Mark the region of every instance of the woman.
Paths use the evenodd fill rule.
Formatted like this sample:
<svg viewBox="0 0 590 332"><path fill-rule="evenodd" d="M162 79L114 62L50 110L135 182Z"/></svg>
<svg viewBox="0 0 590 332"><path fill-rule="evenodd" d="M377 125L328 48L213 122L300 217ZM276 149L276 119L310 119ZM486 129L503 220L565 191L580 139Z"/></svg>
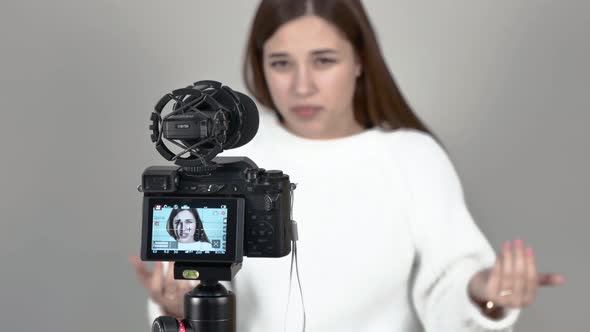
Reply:
<svg viewBox="0 0 590 332"><path fill-rule="evenodd" d="M466 208L460 181L448 157L433 135L411 110L387 69L371 26L359 0L262 0L254 19L247 46L244 73L250 94L274 113L261 112L261 129L253 141L234 154L248 156L267 169L284 169L298 185L293 213L299 225L300 238L298 252L308 331L510 331L522 308L533 302L538 286L562 284L564 280L561 275L537 273L533 248L526 248L521 240L506 241L500 254L496 255ZM290 257L282 259L246 259L233 284L238 298L238 331L256 331L301 330L303 306L292 296L286 314ZM151 296L151 319L164 312L182 317L182 294L187 286L164 278L161 265L149 273L140 262L135 261L137 272Z"/></svg>
<svg viewBox="0 0 590 332"><path fill-rule="evenodd" d="M199 215L197 209L173 209L167 221L167 233L179 243L179 247L184 244L196 243L200 246L195 247L205 251L205 248L201 249L201 244L206 243L210 245L210 241L207 236L204 229L203 224ZM193 247L184 245L184 247L188 249Z"/></svg>

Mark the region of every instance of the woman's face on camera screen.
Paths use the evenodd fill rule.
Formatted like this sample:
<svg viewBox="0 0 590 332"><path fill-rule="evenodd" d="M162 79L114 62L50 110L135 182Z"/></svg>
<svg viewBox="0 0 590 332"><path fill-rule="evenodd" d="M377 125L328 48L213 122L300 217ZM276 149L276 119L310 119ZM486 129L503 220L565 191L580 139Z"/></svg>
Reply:
<svg viewBox="0 0 590 332"><path fill-rule="evenodd" d="M185 243L190 242L194 242L194 237L196 225L196 219L192 212L188 210L183 210L177 214L173 220L173 225L176 236L178 242Z"/></svg>
<svg viewBox="0 0 590 332"><path fill-rule="evenodd" d="M342 136L358 130L359 126L354 119L353 110L353 97L357 78L360 74L361 68L352 45L338 29L327 21L317 16L306 15L283 24L263 45L263 63L264 73L273 102L290 130L302 136L312 138L329 138Z"/></svg>

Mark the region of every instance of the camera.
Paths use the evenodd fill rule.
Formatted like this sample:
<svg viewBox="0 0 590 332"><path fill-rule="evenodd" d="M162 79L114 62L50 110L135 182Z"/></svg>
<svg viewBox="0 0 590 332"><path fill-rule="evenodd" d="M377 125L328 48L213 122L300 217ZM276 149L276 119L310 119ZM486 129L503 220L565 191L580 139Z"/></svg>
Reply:
<svg viewBox="0 0 590 332"><path fill-rule="evenodd" d="M292 194L295 186L281 170L267 170L259 167L247 157L216 157L219 152L246 144L254 137L258 129L258 111L250 98L215 81L199 81L188 87L175 90L161 98L151 116L151 138L160 154L177 165L163 166L149 166L143 173L139 189L143 194L141 259L148 261L175 261L175 279L231 280L241 267L243 256L254 257L282 257L291 253L291 242L293 238L291 219ZM165 140L175 145L181 150L175 153L166 145ZM166 105L173 101L171 113L163 115Z"/></svg>
<svg viewBox="0 0 590 332"><path fill-rule="evenodd" d="M190 86L167 93L158 101L150 118L151 139L160 155L176 165L162 166L150 166L144 170L138 191L143 192L141 257L143 261L174 261L174 279L200 280L198 285L184 296L184 319L180 320L169 316L160 316L153 321L152 332L185 331L221 331L236 332L236 296L218 281L231 281L241 268L243 257L282 257L291 253L291 241L296 256L296 223L291 220L293 192L296 187L282 171L261 169L247 157L218 157L219 152L242 146L252 140L257 132L259 124L258 112L254 103L249 97L215 81L199 81ZM163 112L170 103L171 111ZM176 146L175 152L168 145Z"/></svg>
<svg viewBox="0 0 590 332"><path fill-rule="evenodd" d="M290 253L290 188L289 176L278 170L267 170L259 168L247 157L218 157L214 159L221 167L212 172L204 174L193 174L185 172L182 167L168 166L153 166L146 169L142 176L142 186L144 194L143 210L142 253L145 260L241 262L242 256L257 257L282 257ZM167 220L172 211L196 209L212 246L212 250L180 250L178 241L169 232L175 225Z"/></svg>

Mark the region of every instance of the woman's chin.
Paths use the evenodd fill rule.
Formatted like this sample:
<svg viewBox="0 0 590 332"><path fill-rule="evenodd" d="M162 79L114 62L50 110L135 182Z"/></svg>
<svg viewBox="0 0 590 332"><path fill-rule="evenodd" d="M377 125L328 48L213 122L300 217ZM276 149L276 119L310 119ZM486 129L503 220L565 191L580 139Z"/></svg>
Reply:
<svg viewBox="0 0 590 332"><path fill-rule="evenodd" d="M322 139L325 135L325 129L323 125L318 121L313 122L299 123L291 127L290 131L298 136L311 139Z"/></svg>

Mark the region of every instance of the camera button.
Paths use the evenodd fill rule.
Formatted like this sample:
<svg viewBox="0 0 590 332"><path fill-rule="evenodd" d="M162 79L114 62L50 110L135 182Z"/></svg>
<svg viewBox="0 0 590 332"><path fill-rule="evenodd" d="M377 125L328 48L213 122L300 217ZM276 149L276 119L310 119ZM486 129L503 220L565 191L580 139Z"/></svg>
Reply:
<svg viewBox="0 0 590 332"><path fill-rule="evenodd" d="M264 246L263 249L265 253L265 254L269 255L273 253L274 249L273 245L272 244L268 244Z"/></svg>

